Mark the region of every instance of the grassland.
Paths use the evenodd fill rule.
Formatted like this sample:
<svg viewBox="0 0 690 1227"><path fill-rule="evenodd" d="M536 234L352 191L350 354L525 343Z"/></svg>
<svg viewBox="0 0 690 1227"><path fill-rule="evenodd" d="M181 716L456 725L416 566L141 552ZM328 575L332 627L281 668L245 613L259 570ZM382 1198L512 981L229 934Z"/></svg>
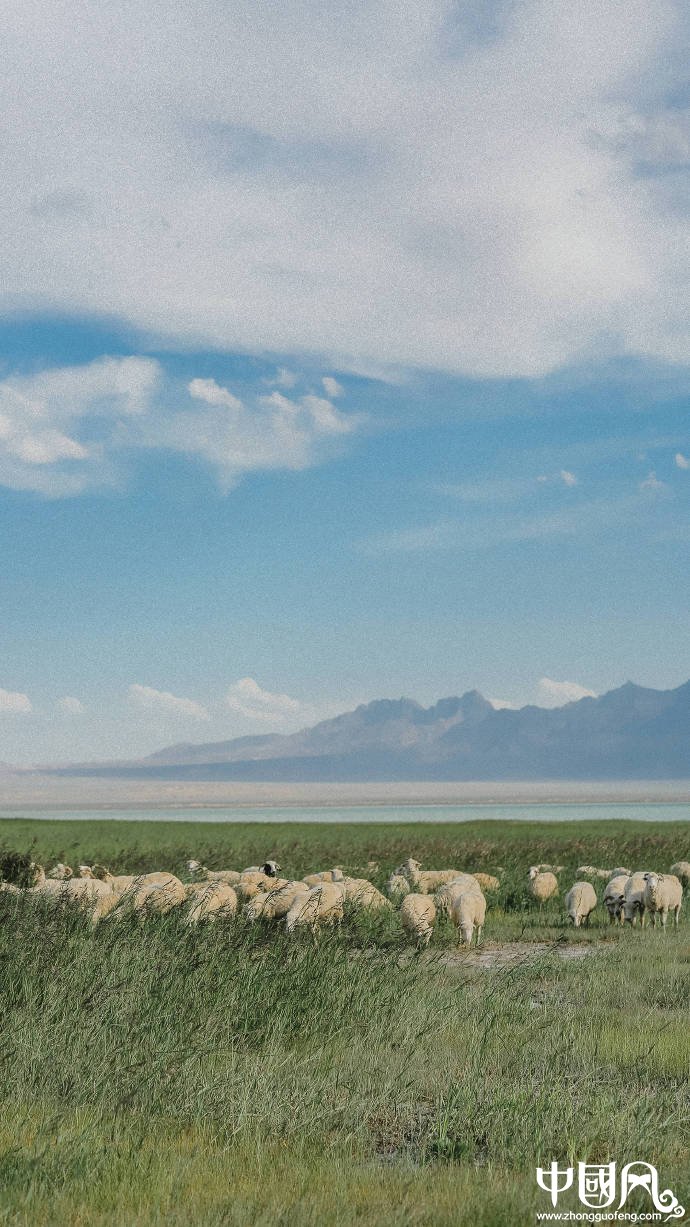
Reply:
<svg viewBox="0 0 690 1227"><path fill-rule="evenodd" d="M45 861L101 861L122 872L164 867L182 872L189 855L212 866L242 866L273 855L291 876L338 863L379 883L408 854L428 865L499 871L502 887L487 916L486 951L513 949L517 957L488 970L472 956L456 955L451 927L440 925L429 957L411 954L392 915L349 914L340 930L313 944L276 929L233 923L189 931L174 914L136 924L103 924L92 934L82 917L0 895L0 1222L17 1227L42 1224L232 1227L380 1225L384 1227L520 1227L548 1205L535 1183L534 1166L552 1159L651 1161L684 1204L690 1206L690 924L686 915L677 932L611 930L600 915L588 930L569 931L558 901L539 911L523 889L527 865L539 860L563 863L565 886L581 862L664 869L690 851L690 825L631 823L351 826L45 822L0 822L0 843Z"/></svg>

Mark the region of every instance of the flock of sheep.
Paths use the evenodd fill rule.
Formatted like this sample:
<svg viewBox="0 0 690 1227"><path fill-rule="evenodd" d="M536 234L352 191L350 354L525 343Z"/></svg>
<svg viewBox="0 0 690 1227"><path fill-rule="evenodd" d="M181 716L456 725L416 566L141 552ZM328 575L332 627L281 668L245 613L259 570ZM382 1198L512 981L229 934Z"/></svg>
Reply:
<svg viewBox="0 0 690 1227"><path fill-rule="evenodd" d="M114 875L102 865L81 865L76 876L70 867L58 862L48 873L33 861L29 867L27 886L0 880L0 892L75 903L88 912L95 927L106 915L115 920L143 913L163 914L180 908L188 925L237 914L241 906L246 921L284 921L288 934L306 926L315 935L319 927L340 922L346 904L370 910L399 906L400 924L419 949L429 944L439 913L451 918L461 943L479 942L486 914L486 894L500 889L499 879L487 874L445 870L423 870L420 863L410 857L389 876L386 896L368 879L345 876L339 867L307 875L302 880L279 878L280 866L273 860L239 870L210 870L193 859L186 864L191 881L185 884L174 874L162 871L131 875ZM690 887L690 862L679 861L668 874L580 866L576 872L581 876L565 895L565 910L576 927L587 923L598 901L591 878L607 880L603 898L611 923L644 921L648 913L654 926L658 914L664 927L671 911L677 925L684 887ZM539 864L530 868L528 878L530 894L541 905L559 892L558 877L564 866Z"/></svg>
<svg viewBox="0 0 690 1227"><path fill-rule="evenodd" d="M647 912L655 927L657 914L665 928L670 911L677 926L681 908L684 888L690 887L690 862L680 861L675 863L667 874L631 870L621 867L608 870L586 865L579 867L576 872L584 878L575 882L566 895L565 902L566 911L576 927L587 923L598 902L596 893L589 878L602 879L607 882L603 896L603 902L609 914L609 923L636 923L638 915L643 928ZM530 867L529 874L531 894L541 905L558 893L558 874L564 867L540 864Z"/></svg>

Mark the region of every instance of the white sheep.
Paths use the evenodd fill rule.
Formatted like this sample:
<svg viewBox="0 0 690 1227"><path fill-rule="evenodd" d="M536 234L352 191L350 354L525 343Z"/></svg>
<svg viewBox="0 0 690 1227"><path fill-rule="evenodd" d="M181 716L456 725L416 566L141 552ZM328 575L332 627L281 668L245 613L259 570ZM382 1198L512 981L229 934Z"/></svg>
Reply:
<svg viewBox="0 0 690 1227"><path fill-rule="evenodd" d="M260 892L269 891L278 887L286 885L288 880L269 876L260 871L243 871L239 880L234 887L241 899L246 902Z"/></svg>
<svg viewBox="0 0 690 1227"><path fill-rule="evenodd" d="M482 890L495 891L499 890L500 886L500 880L495 876L482 872L477 872L472 875L475 878Z"/></svg>
<svg viewBox="0 0 690 1227"><path fill-rule="evenodd" d="M612 877L604 890L603 901L609 915L609 923L612 924L616 922L623 923L623 910L625 899L625 887L630 875L619 873Z"/></svg>
<svg viewBox="0 0 690 1227"><path fill-rule="evenodd" d="M73 871L71 867L60 862L58 862L52 869L48 871L46 875L48 879L54 880L65 881L71 879L73 876Z"/></svg>
<svg viewBox="0 0 690 1227"><path fill-rule="evenodd" d="M436 915L436 909L434 901L429 895L417 893L409 893L403 898L400 909L400 918L403 929L407 935L415 940L418 949L429 944L433 932Z"/></svg>
<svg viewBox="0 0 690 1227"><path fill-rule="evenodd" d="M238 905L237 894L229 884L221 881L194 884L191 893L187 887L185 894L190 903L185 920L186 924L193 925L206 920L214 920L220 917L231 917L236 914Z"/></svg>
<svg viewBox="0 0 690 1227"><path fill-rule="evenodd" d="M685 889L690 888L690 862L681 860L677 862L670 867L670 873L678 877Z"/></svg>
<svg viewBox="0 0 690 1227"><path fill-rule="evenodd" d="M316 872L304 876L302 880L310 887L317 886L324 882L344 882L344 875L341 867L337 866L330 870Z"/></svg>
<svg viewBox="0 0 690 1227"><path fill-rule="evenodd" d="M486 913L486 899L478 887L476 890L465 890L455 897L451 911L451 918L459 934L461 943L471 945L473 932L476 932L476 944L479 944Z"/></svg>
<svg viewBox="0 0 690 1227"><path fill-rule="evenodd" d="M37 897L50 900L57 903L74 904L90 914L93 926L113 909L117 899L108 884L95 879L81 878L63 880L46 878L44 874L42 879L26 893Z"/></svg>
<svg viewBox="0 0 690 1227"><path fill-rule="evenodd" d="M346 877L343 880L346 901L360 907L375 910L392 907L391 903L369 880Z"/></svg>
<svg viewBox="0 0 690 1227"><path fill-rule="evenodd" d="M640 871L634 873L628 877L624 890L624 921L635 926L638 915L640 918L641 927L645 926L645 903L644 898L646 882L646 872Z"/></svg>
<svg viewBox="0 0 690 1227"><path fill-rule="evenodd" d="M315 936L318 927L337 923L342 920L345 897L345 888L342 883L330 882L323 882L318 885L310 888L306 895L297 895L286 915L286 928L288 933L293 933L298 926L308 926Z"/></svg>
<svg viewBox="0 0 690 1227"><path fill-rule="evenodd" d="M392 873L386 885L386 889L391 898L399 899L408 894L411 890L410 885L406 877L398 873Z"/></svg>
<svg viewBox="0 0 690 1227"><path fill-rule="evenodd" d="M460 871L453 869L433 871L429 870L422 870L420 863L409 857L395 872L406 877L414 891L421 894L432 894L441 886L456 879Z"/></svg>
<svg viewBox="0 0 690 1227"><path fill-rule="evenodd" d="M126 915L152 913L165 914L186 902L187 897L184 885L172 875L167 875L167 882L151 882L147 880L149 875L143 875L133 882L130 888L121 894L112 893L117 905L113 913L115 919L122 920Z"/></svg>
<svg viewBox="0 0 690 1227"><path fill-rule="evenodd" d="M565 896L565 910L576 928L584 924L589 924L590 915L597 905L597 896L591 883L587 881L576 881Z"/></svg>
<svg viewBox="0 0 690 1227"><path fill-rule="evenodd" d="M608 869L599 868L592 866L585 865L577 867L576 873L585 877L589 877L596 878L607 881L613 876L613 871Z"/></svg>
<svg viewBox="0 0 690 1227"><path fill-rule="evenodd" d="M558 882L554 873L550 871L540 871L536 865L530 868L529 877L529 890L535 900L539 902L540 907L549 899L558 893Z"/></svg>
<svg viewBox="0 0 690 1227"><path fill-rule="evenodd" d="M298 897L305 899L311 888L305 883L298 880L291 880L280 886L267 890L260 891L247 902L243 914L250 921L255 921L260 917L266 920L275 920L285 918L293 904Z"/></svg>
<svg viewBox="0 0 690 1227"><path fill-rule="evenodd" d="M281 866L272 860L267 860L261 865L255 865L247 867L242 871L242 874L257 873L262 873L267 877L276 878Z"/></svg>
<svg viewBox="0 0 690 1227"><path fill-rule="evenodd" d="M482 891L474 875L464 874L457 874L453 880L446 883L437 889L434 895L434 899L437 910L450 916L455 900L465 891Z"/></svg>
<svg viewBox="0 0 690 1227"><path fill-rule="evenodd" d="M557 874L563 871L564 867L563 865L555 865L544 863L540 863L530 867L530 876L533 870L537 873L546 872Z"/></svg>
<svg viewBox="0 0 690 1227"><path fill-rule="evenodd" d="M669 911L674 913L674 925L678 924L682 901L682 885L677 875L649 873L645 875L644 905L651 917L653 927L655 927L657 914L660 914L662 927L665 929Z"/></svg>
<svg viewBox="0 0 690 1227"><path fill-rule="evenodd" d="M241 875L239 871L233 870L210 870L204 866L197 860L187 860L187 869L190 874L203 880L211 882L215 881L224 883L233 886L239 881Z"/></svg>

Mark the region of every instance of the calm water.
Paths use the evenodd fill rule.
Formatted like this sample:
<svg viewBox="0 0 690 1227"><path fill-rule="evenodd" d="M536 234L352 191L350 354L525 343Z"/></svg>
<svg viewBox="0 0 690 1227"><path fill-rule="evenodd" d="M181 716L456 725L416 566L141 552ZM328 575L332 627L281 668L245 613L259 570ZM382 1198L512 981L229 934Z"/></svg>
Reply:
<svg viewBox="0 0 690 1227"><path fill-rule="evenodd" d="M246 823L287 822L330 823L463 822L493 820L544 821L562 822L588 820L627 819L646 821L690 821L690 803L626 803L478 804L449 805L309 806L224 807L158 808L30 809L20 808L0 811L0 818L20 815L24 818L83 821L102 820Z"/></svg>

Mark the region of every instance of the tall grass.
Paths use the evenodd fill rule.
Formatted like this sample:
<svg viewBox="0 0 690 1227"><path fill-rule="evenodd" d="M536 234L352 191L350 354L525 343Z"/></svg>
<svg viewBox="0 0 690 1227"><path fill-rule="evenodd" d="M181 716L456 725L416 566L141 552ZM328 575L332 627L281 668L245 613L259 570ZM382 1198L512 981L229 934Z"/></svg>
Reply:
<svg viewBox="0 0 690 1227"><path fill-rule="evenodd" d="M354 914L315 945L307 936L289 940L281 928L222 922L190 931L175 914L90 928L82 915L20 897L0 895L0 1222L7 1224L163 1225L342 1225L519 1227L544 1207L533 1168L554 1158L593 1161L647 1159L688 1206L690 927L684 922L677 932L613 932L602 928L583 935L593 951L580 959L563 959L558 940L567 934L558 905L546 915L519 897L489 909L487 936L524 937L527 921L543 946L520 946L516 964L486 972L471 958L447 956L454 934L444 928L430 957L411 954L392 914L370 919ZM410 836L392 831L393 850L378 831L347 857L344 834L336 856L331 830L314 833L315 850L304 849L304 869L339 860L357 864L372 845L392 864ZM517 884L529 851L520 834L487 852L486 867L501 864ZM138 836L158 865L177 866L188 852L187 832L158 850L150 827ZM82 832L84 850L104 858L101 832ZM450 854L447 847L422 859L440 865Z"/></svg>

